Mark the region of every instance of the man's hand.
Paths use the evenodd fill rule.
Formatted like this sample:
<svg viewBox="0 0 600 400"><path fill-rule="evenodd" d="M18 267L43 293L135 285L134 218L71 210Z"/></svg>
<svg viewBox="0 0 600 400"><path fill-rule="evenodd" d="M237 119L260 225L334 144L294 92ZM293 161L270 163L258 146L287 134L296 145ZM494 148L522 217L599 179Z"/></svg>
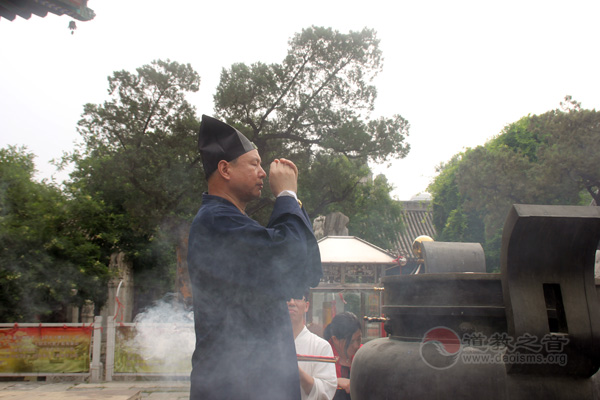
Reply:
<svg viewBox="0 0 600 400"><path fill-rule="evenodd" d="M281 159L276 159L270 164L269 179L270 187L273 194L277 196L284 190L289 190L295 193L297 192L297 185L298 169L292 161L283 158Z"/></svg>
<svg viewBox="0 0 600 400"><path fill-rule="evenodd" d="M314 385L314 378L305 372L302 368L298 367L299 368L300 380L301 387L304 392L306 395L310 394Z"/></svg>

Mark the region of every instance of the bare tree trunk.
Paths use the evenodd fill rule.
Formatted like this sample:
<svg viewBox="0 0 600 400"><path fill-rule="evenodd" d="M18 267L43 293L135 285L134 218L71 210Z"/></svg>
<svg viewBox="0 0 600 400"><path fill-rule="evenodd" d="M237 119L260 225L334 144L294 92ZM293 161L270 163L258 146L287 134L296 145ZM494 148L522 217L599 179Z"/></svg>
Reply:
<svg viewBox="0 0 600 400"><path fill-rule="evenodd" d="M176 279L177 291L180 302L181 301L188 306L191 306L192 302L192 295L191 284L188 269L187 257L188 249L189 224L182 224L178 231L178 243L176 248L177 262L177 274Z"/></svg>

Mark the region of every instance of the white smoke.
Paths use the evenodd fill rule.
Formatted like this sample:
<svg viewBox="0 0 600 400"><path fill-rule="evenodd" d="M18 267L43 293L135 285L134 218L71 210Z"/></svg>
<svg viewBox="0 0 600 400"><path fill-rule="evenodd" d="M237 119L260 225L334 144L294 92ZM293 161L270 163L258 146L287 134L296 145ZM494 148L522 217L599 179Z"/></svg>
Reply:
<svg viewBox="0 0 600 400"><path fill-rule="evenodd" d="M128 345L146 361L150 364L158 366L161 372L174 373L185 373L191 371L191 357L195 347L195 335L193 321L193 311L185 308L183 304L175 300L161 300L135 317L135 334L129 341Z"/></svg>

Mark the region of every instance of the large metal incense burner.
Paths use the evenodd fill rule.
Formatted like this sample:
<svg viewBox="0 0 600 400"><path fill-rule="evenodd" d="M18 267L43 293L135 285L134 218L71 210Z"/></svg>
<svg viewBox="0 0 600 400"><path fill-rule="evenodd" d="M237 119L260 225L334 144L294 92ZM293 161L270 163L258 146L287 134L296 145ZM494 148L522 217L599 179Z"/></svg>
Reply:
<svg viewBox="0 0 600 400"><path fill-rule="evenodd" d="M440 272L384 277L384 312L387 318L386 330L391 336L367 342L356 354L351 371L351 395L353 400L396 399L436 399L449 396L462 399L599 399L595 376L600 364L600 306L594 279L595 254L600 240L600 207L514 205L506 220L503 233L500 274L457 272Z"/></svg>

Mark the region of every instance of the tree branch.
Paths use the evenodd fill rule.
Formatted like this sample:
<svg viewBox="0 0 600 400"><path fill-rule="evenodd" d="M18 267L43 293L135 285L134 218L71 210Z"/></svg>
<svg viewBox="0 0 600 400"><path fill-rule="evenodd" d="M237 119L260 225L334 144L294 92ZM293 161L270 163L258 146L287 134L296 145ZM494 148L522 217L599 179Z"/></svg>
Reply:
<svg viewBox="0 0 600 400"><path fill-rule="evenodd" d="M268 110L267 109L261 118L259 125L261 129L268 116L281 102L283 99L289 92L302 72L305 68L308 63L310 57L305 55L303 63L300 66L281 94Z"/></svg>

